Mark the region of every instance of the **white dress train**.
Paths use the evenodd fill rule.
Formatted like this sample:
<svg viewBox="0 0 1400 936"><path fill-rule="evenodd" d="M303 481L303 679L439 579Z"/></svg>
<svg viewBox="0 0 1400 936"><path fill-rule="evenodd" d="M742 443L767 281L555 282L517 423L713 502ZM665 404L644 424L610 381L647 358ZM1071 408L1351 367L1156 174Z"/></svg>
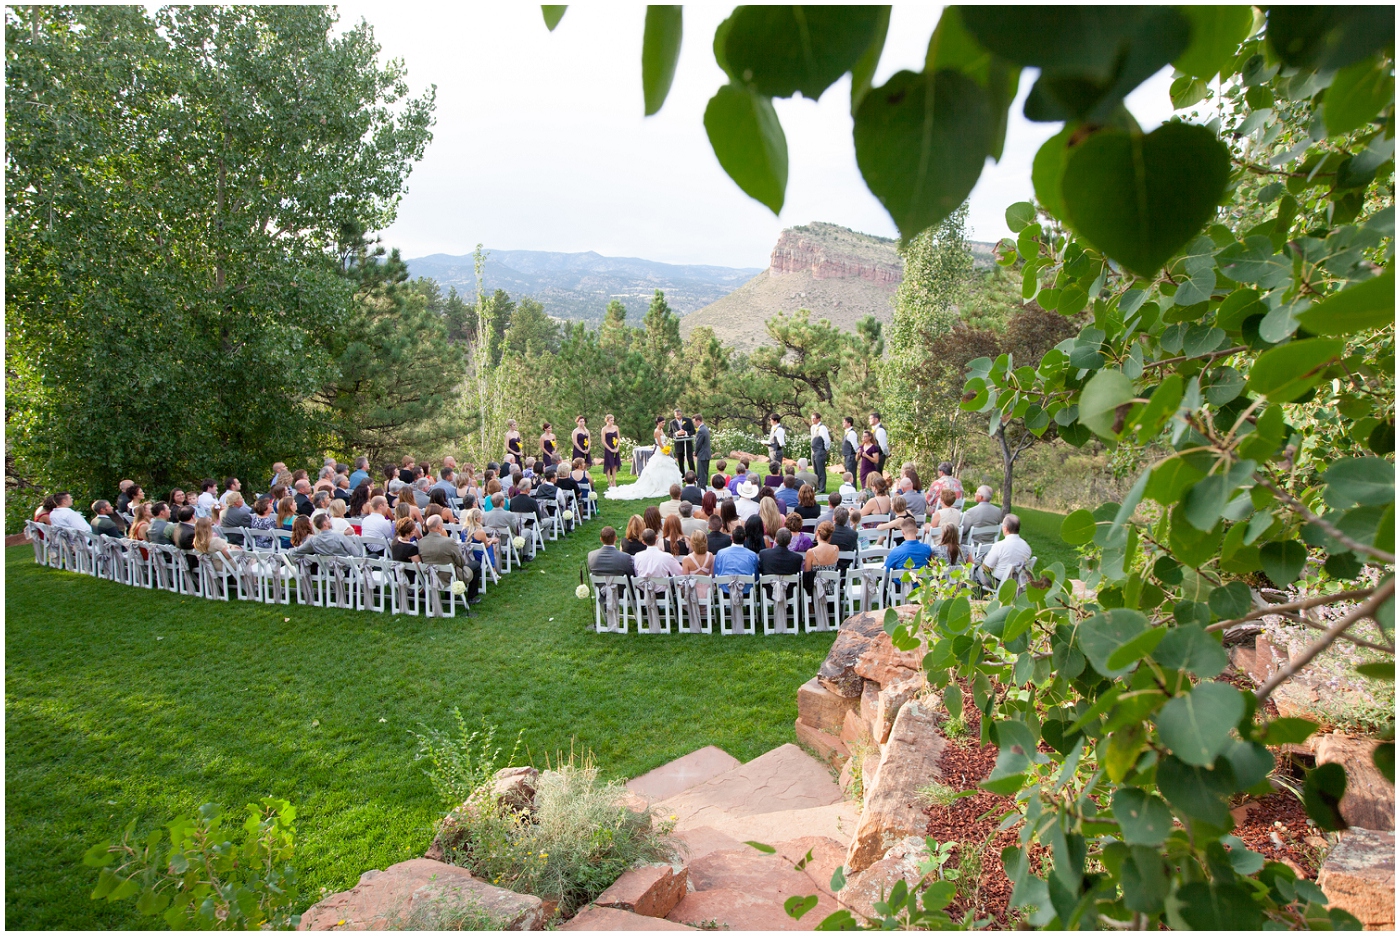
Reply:
<svg viewBox="0 0 1400 936"><path fill-rule="evenodd" d="M683 475L675 459L660 452L658 444L657 450L648 461L637 481L628 485L610 487L604 493L605 499L618 500L660 499L669 497L671 485L682 483Z"/></svg>

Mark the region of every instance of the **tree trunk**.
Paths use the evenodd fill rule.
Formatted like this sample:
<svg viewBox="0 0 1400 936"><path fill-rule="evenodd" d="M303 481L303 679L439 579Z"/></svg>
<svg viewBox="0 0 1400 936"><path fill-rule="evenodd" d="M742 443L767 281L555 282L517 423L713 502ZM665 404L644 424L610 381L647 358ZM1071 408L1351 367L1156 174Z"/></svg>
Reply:
<svg viewBox="0 0 1400 936"><path fill-rule="evenodd" d="M1006 437L1005 426L1003 425L998 428L996 435L1002 454L1004 475L1002 485L1002 519L1012 511L1013 470L1017 452L1013 454Z"/></svg>

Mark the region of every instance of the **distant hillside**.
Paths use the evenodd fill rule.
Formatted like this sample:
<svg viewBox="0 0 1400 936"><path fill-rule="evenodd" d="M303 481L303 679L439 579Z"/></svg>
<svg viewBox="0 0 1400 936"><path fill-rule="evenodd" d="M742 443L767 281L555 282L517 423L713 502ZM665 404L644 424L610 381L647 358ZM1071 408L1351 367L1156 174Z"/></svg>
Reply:
<svg viewBox="0 0 1400 936"><path fill-rule="evenodd" d="M489 250L484 272L486 290L504 289L514 297L530 295L543 303L547 313L556 318L600 322L609 300L620 298L629 310L629 318L638 324L656 289L664 290L669 305L680 316L719 300L761 271L756 268L734 268L700 265L677 265L632 258L609 258L593 252L569 253L517 250ZM429 276L445 288L455 286L459 292L475 293L473 257L438 254L407 261L411 277Z"/></svg>
<svg viewBox="0 0 1400 936"><path fill-rule="evenodd" d="M747 351L766 342L765 320L780 313L808 309L814 320L824 318L840 329L851 331L859 320L870 314L887 324L892 320L892 300L902 278L902 263L894 240L860 233L833 224L818 222L783 231L772 253L769 268L734 291L681 320L682 335L687 335L697 326L710 326L721 340ZM991 244L972 242L974 262L980 267L991 264Z"/></svg>

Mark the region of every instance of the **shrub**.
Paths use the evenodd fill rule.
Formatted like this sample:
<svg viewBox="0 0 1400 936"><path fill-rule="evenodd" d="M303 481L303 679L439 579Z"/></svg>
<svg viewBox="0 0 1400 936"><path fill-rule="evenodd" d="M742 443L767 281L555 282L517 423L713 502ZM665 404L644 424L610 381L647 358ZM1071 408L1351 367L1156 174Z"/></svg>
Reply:
<svg viewBox="0 0 1400 936"><path fill-rule="evenodd" d="M482 720L482 728L470 731L458 707L452 709L456 732L452 734L424 726L424 733L412 732L419 745L414 761L427 761L430 766L423 771L446 806L451 810L470 799L474 791L489 784L498 768L513 765L522 739L518 733L511 755L503 765L500 760L502 748L495 743L497 727Z"/></svg>
<svg viewBox="0 0 1400 936"><path fill-rule="evenodd" d="M559 899L560 911L568 916L598 896L626 870L639 863L671 859L674 854L664 838L670 827L653 828L650 815L629 810L627 789L620 782L600 783L597 766L586 756L577 761L573 757L539 776L532 812L515 813L497 807L488 799L489 786L481 786L472 798L448 818L451 835L445 843L446 859L497 885L521 892Z"/></svg>
<svg viewBox="0 0 1400 936"><path fill-rule="evenodd" d="M137 820L131 820L119 843L104 842L90 848L83 858L85 864L102 869L91 898L115 901L136 897L136 909L142 916L160 916L174 929L295 929L301 918L290 911L298 901L295 873L290 863L294 847L295 808L285 800L266 798L259 804L248 804L240 833L224 825L225 814L219 805L207 804L193 817L175 819L141 839L133 839Z"/></svg>

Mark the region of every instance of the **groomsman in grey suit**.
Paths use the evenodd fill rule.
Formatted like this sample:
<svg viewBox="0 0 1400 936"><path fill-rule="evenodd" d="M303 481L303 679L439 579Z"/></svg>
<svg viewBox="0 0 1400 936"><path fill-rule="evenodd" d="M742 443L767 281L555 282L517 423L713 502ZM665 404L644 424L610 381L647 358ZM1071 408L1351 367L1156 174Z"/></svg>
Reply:
<svg viewBox="0 0 1400 936"><path fill-rule="evenodd" d="M826 468L831 442L829 430L824 426L820 413L813 412L811 416L811 444L813 468L817 480L816 493L820 494L825 492L827 481Z"/></svg>
<svg viewBox="0 0 1400 936"><path fill-rule="evenodd" d="M694 445L694 457L697 464L697 476L702 490L708 488L710 478L709 467L711 459L711 452L710 429L704 422L703 416L697 412L693 418L695 428Z"/></svg>

